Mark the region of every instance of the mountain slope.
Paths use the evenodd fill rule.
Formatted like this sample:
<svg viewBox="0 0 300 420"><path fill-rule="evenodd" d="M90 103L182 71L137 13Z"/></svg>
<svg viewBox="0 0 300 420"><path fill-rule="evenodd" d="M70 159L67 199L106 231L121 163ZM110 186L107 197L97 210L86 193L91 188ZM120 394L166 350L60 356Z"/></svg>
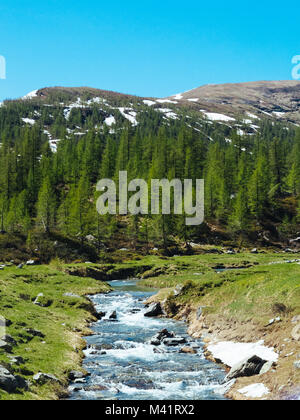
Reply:
<svg viewBox="0 0 300 420"><path fill-rule="evenodd" d="M250 112L260 116L268 116L282 120L296 123L300 122L300 81L261 81L257 82L234 84L206 85L181 94L175 95L166 99L175 100L182 104L188 102L193 103L198 110L203 109L212 112L221 112L233 116Z"/></svg>

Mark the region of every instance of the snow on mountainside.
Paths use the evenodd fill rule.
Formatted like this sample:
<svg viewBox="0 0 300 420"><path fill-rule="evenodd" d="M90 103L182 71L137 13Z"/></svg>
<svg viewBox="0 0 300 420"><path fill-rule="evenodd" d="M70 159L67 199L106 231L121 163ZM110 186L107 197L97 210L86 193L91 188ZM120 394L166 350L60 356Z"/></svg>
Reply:
<svg viewBox="0 0 300 420"><path fill-rule="evenodd" d="M266 119L276 122L282 122L288 130L289 124L300 125L300 82L294 81L283 81L281 82L258 82L237 84L215 85L204 86L166 98L146 98L86 87L72 88L59 87L45 88L31 92L20 99L15 101L5 101L3 105L20 101L30 104L32 111L22 115L21 120L24 125L33 126L38 123L42 114L47 108L50 120L54 114L60 113L65 121L67 136L84 136L90 128L84 127L84 123L78 123L74 125L70 119L74 112L81 112L83 121L95 111L100 115L102 123L93 128L100 131L106 126L112 134L128 124L137 128L142 122L144 117L157 115L158 120L166 124L174 124L179 120L183 121L189 127L206 136L208 140L213 140L203 128L217 124L223 125L240 136L253 136L259 132L262 121ZM56 134L51 131L51 123L41 127L43 133L48 136L51 149L55 152L60 139L55 139Z"/></svg>
<svg viewBox="0 0 300 420"><path fill-rule="evenodd" d="M262 81L236 84L207 85L179 94L170 97L165 99L173 100L176 99L182 104L188 102L194 104L198 110L204 109L207 112L214 112L224 114L232 117L240 114L251 113L256 116L265 116L294 123L300 123L300 81Z"/></svg>

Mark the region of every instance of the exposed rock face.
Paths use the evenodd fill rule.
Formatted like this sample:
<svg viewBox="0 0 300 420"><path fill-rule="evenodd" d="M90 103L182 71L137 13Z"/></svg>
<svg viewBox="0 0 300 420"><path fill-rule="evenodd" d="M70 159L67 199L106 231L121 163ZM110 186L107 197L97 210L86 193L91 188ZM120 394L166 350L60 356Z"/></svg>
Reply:
<svg viewBox="0 0 300 420"><path fill-rule="evenodd" d="M253 356L242 361L236 365L232 367L232 368L229 374L227 375L226 380L227 381L241 377L249 377L254 376L260 374L261 371L264 366L267 362L266 360L262 360L259 356L254 355Z"/></svg>
<svg viewBox="0 0 300 420"><path fill-rule="evenodd" d="M160 303L153 303L148 309L145 313L144 316L147 317L155 317L159 316L163 314L163 311Z"/></svg>

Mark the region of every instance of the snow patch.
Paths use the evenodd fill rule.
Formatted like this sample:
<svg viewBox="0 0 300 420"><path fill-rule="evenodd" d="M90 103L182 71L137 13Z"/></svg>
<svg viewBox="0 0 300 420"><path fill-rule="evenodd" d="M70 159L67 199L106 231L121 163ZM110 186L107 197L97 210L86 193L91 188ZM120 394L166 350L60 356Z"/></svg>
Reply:
<svg viewBox="0 0 300 420"><path fill-rule="evenodd" d="M149 100L143 100L143 103L146 105L151 106L156 105L156 102Z"/></svg>
<svg viewBox="0 0 300 420"><path fill-rule="evenodd" d="M212 121L224 121L228 122L231 121L235 121L235 119L231 117L227 116L223 114L216 113L204 112L208 119Z"/></svg>
<svg viewBox="0 0 300 420"><path fill-rule="evenodd" d="M31 99L38 96L37 95L38 90L35 90L22 97L22 99L26 100L27 99Z"/></svg>
<svg viewBox="0 0 300 420"><path fill-rule="evenodd" d="M173 101L168 99L161 99L157 100L157 102L163 104L163 103L178 104L178 103L177 101Z"/></svg>
<svg viewBox="0 0 300 420"><path fill-rule="evenodd" d="M110 127L114 124L116 124L116 122L115 117L111 115L111 116L106 118L104 122L104 124L105 124Z"/></svg>
<svg viewBox="0 0 300 420"><path fill-rule="evenodd" d="M22 121L27 124L33 125L35 124L35 120L28 118L22 118Z"/></svg>
<svg viewBox="0 0 300 420"><path fill-rule="evenodd" d="M198 102L199 100L199 98L192 98L187 100L190 102Z"/></svg>
<svg viewBox="0 0 300 420"><path fill-rule="evenodd" d="M121 108L118 108L120 112L123 116L125 118L130 121L133 126L137 126L138 124L137 120L136 119L137 113L130 109L127 109L123 107L119 107Z"/></svg>
<svg viewBox="0 0 300 420"><path fill-rule="evenodd" d="M244 388L239 390L238 392L250 398L260 398L270 393L269 389L263 384L261 383L256 383L258 384L253 384Z"/></svg>
<svg viewBox="0 0 300 420"><path fill-rule="evenodd" d="M274 348L269 348L264 345L264 340L256 343L243 343L225 342L221 342L208 346L208 351L211 352L214 358L221 360L222 363L230 367L234 366L247 358L249 358L255 354L257 356L264 360L268 361L277 362L279 356L274 350Z"/></svg>
<svg viewBox="0 0 300 420"><path fill-rule="evenodd" d="M255 119L259 119L259 117L254 114L250 113L251 112L247 112L248 117Z"/></svg>
<svg viewBox="0 0 300 420"><path fill-rule="evenodd" d="M183 99L183 95L181 94L177 94L172 96L175 100L182 100Z"/></svg>

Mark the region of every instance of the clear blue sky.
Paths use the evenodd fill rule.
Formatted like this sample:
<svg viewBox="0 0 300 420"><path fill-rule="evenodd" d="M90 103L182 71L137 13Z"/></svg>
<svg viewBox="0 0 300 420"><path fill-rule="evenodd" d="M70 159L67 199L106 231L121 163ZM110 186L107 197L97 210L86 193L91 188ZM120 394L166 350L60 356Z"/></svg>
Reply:
<svg viewBox="0 0 300 420"><path fill-rule="evenodd" d="M271 1L204 1L150 0L146 1L70 0L0 0L0 55L5 56L7 63L7 80L0 80L0 99L18 97L36 89L47 86L88 86L145 96L167 96L209 83L238 82L260 80L291 80L292 56L300 53L299 0L282 3Z"/></svg>

